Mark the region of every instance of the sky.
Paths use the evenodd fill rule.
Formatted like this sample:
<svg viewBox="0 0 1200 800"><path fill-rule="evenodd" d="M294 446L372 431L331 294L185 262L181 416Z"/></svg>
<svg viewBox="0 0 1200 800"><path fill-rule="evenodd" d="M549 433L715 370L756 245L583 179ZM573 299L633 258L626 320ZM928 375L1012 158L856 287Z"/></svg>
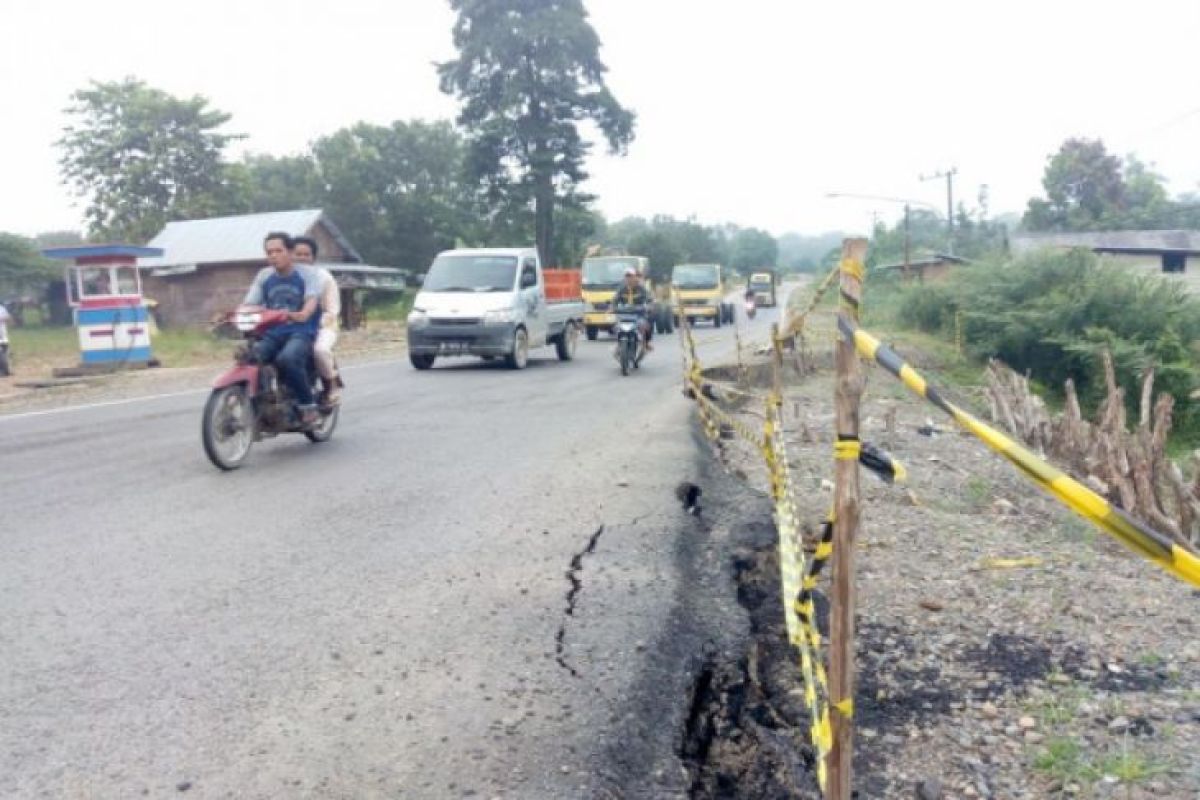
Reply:
<svg viewBox="0 0 1200 800"><path fill-rule="evenodd" d="M1155 165L1175 193L1200 189L1200 81L1196 81L1200 2L1155 0L1108 4L1062 0L989 2L922 0L821 3L798 0L586 0L615 97L637 113L637 137L624 157L611 157L597 145L585 189L599 196L597 206L609 219L658 213L763 228L772 232L866 231L873 214L895 220L902 202L828 197L830 193L872 195L946 208L946 181L920 178L954 166L956 199L975 205L981 185L988 186L991 213L1019 212L1039 190L1046 159L1069 136L1101 137L1113 153L1133 153ZM312 140L358 121L453 118L458 104L439 90L433 63L453 58L452 14L446 0L207 0L200 2L133 0L10 0L5 4L6 46L0 50L0 230L21 233L82 228L83 204L60 182L57 147L71 93L88 83L134 76L178 96L201 94L233 117L226 130L246 135L235 152L300 153Z"/></svg>

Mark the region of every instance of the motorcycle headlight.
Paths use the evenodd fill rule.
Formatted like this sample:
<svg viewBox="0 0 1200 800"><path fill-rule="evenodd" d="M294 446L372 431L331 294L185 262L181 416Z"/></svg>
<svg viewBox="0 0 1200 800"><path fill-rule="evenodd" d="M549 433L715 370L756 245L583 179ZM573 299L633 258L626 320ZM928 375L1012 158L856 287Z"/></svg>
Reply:
<svg viewBox="0 0 1200 800"><path fill-rule="evenodd" d="M429 318L427 313L422 309L414 308L408 316L407 321L409 326L417 328L423 327L429 325Z"/></svg>
<svg viewBox="0 0 1200 800"><path fill-rule="evenodd" d="M497 310L487 311L484 316L484 323L493 325L506 324L515 321L516 317L514 309L499 309Z"/></svg>
<svg viewBox="0 0 1200 800"><path fill-rule="evenodd" d="M240 332L247 333L254 330L260 325L262 318L261 312L257 310L251 311L237 311L234 318L234 323L236 327Z"/></svg>

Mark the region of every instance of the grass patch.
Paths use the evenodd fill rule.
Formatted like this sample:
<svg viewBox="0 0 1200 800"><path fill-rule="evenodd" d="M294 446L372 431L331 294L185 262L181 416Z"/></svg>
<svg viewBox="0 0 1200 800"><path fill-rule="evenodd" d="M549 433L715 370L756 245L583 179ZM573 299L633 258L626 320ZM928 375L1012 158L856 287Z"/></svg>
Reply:
<svg viewBox="0 0 1200 800"><path fill-rule="evenodd" d="M1035 757L1033 763L1034 769L1054 779L1066 783L1086 780L1086 766L1083 749L1077 740L1064 737L1056 737L1048 740L1043 748Z"/></svg>
<svg viewBox="0 0 1200 800"><path fill-rule="evenodd" d="M1122 748L1122 752L1109 754L1100 759L1090 773L1095 775L1094 781L1107 776L1113 776L1127 783L1136 783L1167 772L1170 768L1169 763L1152 758L1135 748Z"/></svg>
<svg viewBox="0 0 1200 800"><path fill-rule="evenodd" d="M230 357L236 345L233 340L216 338L206 330L193 328L174 328L160 331L152 337L152 351L165 367L183 367L204 364Z"/></svg>
<svg viewBox="0 0 1200 800"><path fill-rule="evenodd" d="M1168 762L1154 758L1137 748L1126 745L1118 751L1110 752L1097 757L1087 752L1076 738L1056 737L1049 740L1033 759L1034 769L1062 783L1093 784L1107 777L1111 777L1128 784L1138 783L1168 772L1171 766Z"/></svg>
<svg viewBox="0 0 1200 800"><path fill-rule="evenodd" d="M78 361L78 338L75 328L68 326L27 325L16 327L9 325L10 347L15 359L25 359L50 360L66 358L72 361Z"/></svg>
<svg viewBox="0 0 1200 800"><path fill-rule="evenodd" d="M63 367L77 364L80 359L78 337L75 327L69 326L25 325L19 328L10 328L10 340L14 363L18 365L42 365L48 367ZM167 367L183 367L209 363L229 357L234 346L230 340L217 338L203 328L173 328L153 332L151 336L152 353Z"/></svg>
<svg viewBox="0 0 1200 800"><path fill-rule="evenodd" d="M368 322L373 321L388 321L401 322L406 321L415 297L415 293L407 291L397 298L394 294L379 295L378 299L369 296L365 309Z"/></svg>
<svg viewBox="0 0 1200 800"><path fill-rule="evenodd" d="M1092 696L1089 690L1084 686L1072 685L1063 688L1028 704L1027 709L1031 714L1037 717L1044 728L1053 728L1068 724L1075 719L1083 702Z"/></svg>
<svg viewBox="0 0 1200 800"><path fill-rule="evenodd" d="M963 493L967 503L973 510L979 510L986 507L992 495L992 484L987 480L977 476L971 476L966 481L963 487Z"/></svg>

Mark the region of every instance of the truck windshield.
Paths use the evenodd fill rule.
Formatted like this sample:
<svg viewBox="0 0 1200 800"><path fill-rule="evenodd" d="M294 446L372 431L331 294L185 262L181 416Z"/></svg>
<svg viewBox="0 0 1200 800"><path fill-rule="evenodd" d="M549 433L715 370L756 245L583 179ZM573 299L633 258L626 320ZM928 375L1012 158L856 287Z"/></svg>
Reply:
<svg viewBox="0 0 1200 800"><path fill-rule="evenodd" d="M682 289L717 289L719 272L717 265L677 265L673 271L672 281L675 286Z"/></svg>
<svg viewBox="0 0 1200 800"><path fill-rule="evenodd" d="M422 290L432 292L509 292L514 290L517 261L516 256L472 255L438 256L428 271Z"/></svg>
<svg viewBox="0 0 1200 800"><path fill-rule="evenodd" d="M631 257L612 257L608 258L589 258L584 260L582 275L582 288L589 290L615 289L622 283L625 270L631 267L636 269L637 265L636 259Z"/></svg>

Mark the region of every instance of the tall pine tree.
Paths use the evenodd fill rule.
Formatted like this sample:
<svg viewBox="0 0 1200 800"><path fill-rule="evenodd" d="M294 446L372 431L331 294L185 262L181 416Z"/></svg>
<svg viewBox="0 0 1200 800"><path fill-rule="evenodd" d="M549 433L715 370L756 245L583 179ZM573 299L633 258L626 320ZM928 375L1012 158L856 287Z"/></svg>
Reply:
<svg viewBox="0 0 1200 800"><path fill-rule="evenodd" d="M589 120L596 125L613 153L623 153L634 136L634 114L621 106L605 84L606 67L599 58L600 41L589 22L582 0L449 0L458 17L452 34L460 57L438 66L442 91L459 96L463 104L458 120L469 138L468 174L479 188L492 213L503 216L526 215L532 205L535 239L542 261L553 264L555 254L555 206L579 207L578 185L587 177L583 164L591 146L580 134L579 124Z"/></svg>

